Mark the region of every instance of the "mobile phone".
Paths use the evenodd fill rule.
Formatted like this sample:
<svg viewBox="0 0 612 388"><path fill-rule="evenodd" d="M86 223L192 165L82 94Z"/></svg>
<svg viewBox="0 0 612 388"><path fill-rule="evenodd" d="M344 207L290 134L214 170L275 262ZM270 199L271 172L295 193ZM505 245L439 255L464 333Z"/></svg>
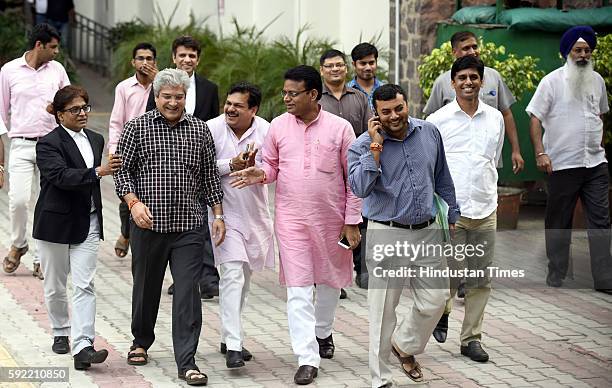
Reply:
<svg viewBox="0 0 612 388"><path fill-rule="evenodd" d="M339 245L344 248L348 250L350 250L351 249L350 244L346 236L344 236L339 242L338 240L338 245Z"/></svg>
<svg viewBox="0 0 612 388"><path fill-rule="evenodd" d="M243 155L243 160L248 160L250 156L250 153L253 151L254 147L254 143L249 143L246 148L245 152Z"/></svg>

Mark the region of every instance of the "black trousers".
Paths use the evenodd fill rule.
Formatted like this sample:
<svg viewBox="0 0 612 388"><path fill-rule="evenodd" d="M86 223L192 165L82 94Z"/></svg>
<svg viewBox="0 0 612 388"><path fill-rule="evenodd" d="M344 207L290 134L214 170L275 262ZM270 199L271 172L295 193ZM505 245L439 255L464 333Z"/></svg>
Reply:
<svg viewBox="0 0 612 388"><path fill-rule="evenodd" d="M196 368L195 357L202 325L202 309L199 288L199 284L202 268L203 233L201 228L178 233L159 233L139 228L131 221L132 267L133 282L132 305L132 323L133 345L147 349L153 344L155 337L154 330L158 313L163 280L166 268L169 261L175 288L172 303L172 336L176 363L180 373Z"/></svg>
<svg viewBox="0 0 612 388"><path fill-rule="evenodd" d="M358 276L363 273L367 273L367 270L365 262L366 250L366 239L367 231L368 219L362 215L363 222L359 224L359 228L361 236L361 241L359 245L352 251L353 257L354 269Z"/></svg>
<svg viewBox="0 0 612 388"><path fill-rule="evenodd" d="M200 286L203 292L206 292L209 288L218 287L220 277L215 265L210 232L205 216L204 224L202 228L203 238L204 240L202 258L203 267L200 280Z"/></svg>
<svg viewBox="0 0 612 388"><path fill-rule="evenodd" d="M549 262L549 272L555 274L561 278L566 276L568 269L573 214L578 197L586 210L591 267L595 288L612 288L612 260L610 252L611 238L609 212L609 179L607 163L603 163L593 168L577 168L555 171L548 178L548 195L545 220L545 229L546 251Z"/></svg>
<svg viewBox="0 0 612 388"><path fill-rule="evenodd" d="M119 207L120 225L120 229L121 235L127 239L131 238L130 237L130 211L126 202L122 198Z"/></svg>

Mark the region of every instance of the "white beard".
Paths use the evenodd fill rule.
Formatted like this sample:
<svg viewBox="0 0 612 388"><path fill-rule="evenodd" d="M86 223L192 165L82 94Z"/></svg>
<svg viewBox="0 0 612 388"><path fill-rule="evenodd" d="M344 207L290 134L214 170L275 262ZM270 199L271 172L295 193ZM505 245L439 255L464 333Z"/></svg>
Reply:
<svg viewBox="0 0 612 388"><path fill-rule="evenodd" d="M594 77L593 63L590 59L587 64L583 66L578 65L575 61L568 57L566 64L566 86L568 87L569 91L577 100L581 101L593 93Z"/></svg>

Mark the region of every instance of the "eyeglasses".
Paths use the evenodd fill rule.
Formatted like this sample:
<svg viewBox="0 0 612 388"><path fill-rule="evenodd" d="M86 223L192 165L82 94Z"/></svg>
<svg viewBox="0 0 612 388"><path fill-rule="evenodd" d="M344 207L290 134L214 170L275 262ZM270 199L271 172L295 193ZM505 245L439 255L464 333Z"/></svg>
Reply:
<svg viewBox="0 0 612 388"><path fill-rule="evenodd" d="M337 63L333 64L324 64L321 66L327 69L332 69L337 68L341 69L345 67L347 65L344 63Z"/></svg>
<svg viewBox="0 0 612 388"><path fill-rule="evenodd" d="M61 111L64 112L70 112L71 114L76 116L77 115L81 112L81 110L85 113L89 113L91 110L91 105L85 105L83 106L78 106L63 110Z"/></svg>
<svg viewBox="0 0 612 388"><path fill-rule="evenodd" d="M134 58L137 61L145 61L154 62L155 60L155 58L151 56L144 57L142 56L138 56Z"/></svg>
<svg viewBox="0 0 612 388"><path fill-rule="evenodd" d="M308 90L296 91L289 91L281 90L281 92L280 93L282 98L286 98L284 97L288 96L291 98L294 98L305 92L309 91Z"/></svg>

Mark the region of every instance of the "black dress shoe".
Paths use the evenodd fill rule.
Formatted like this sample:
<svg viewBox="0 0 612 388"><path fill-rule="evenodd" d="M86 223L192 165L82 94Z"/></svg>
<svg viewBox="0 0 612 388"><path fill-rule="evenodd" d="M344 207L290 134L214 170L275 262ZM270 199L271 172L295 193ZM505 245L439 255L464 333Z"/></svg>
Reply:
<svg viewBox="0 0 612 388"><path fill-rule="evenodd" d="M339 300L340 299L347 299L347 295L346 291L342 288L340 292Z"/></svg>
<svg viewBox="0 0 612 388"><path fill-rule="evenodd" d="M170 286L169 287L167 291L168 295L173 295L174 293L174 284L173 284Z"/></svg>
<svg viewBox="0 0 612 388"><path fill-rule="evenodd" d="M219 287L218 283L215 283L208 286L206 286L202 284L200 286L201 299L211 299L216 296L218 297L219 295Z"/></svg>
<svg viewBox="0 0 612 388"><path fill-rule="evenodd" d="M330 334L327 338L323 339L317 337L316 339L318 343L319 347L319 353L321 358L331 359L333 357L335 349L332 334Z"/></svg>
<svg viewBox="0 0 612 388"><path fill-rule="evenodd" d="M92 363L101 363L105 361L108 355L108 350L104 349L97 351L92 347L94 346L90 346L83 349L77 354L73 356L74 360L74 365L75 369L80 370L84 370L90 368Z"/></svg>
<svg viewBox="0 0 612 388"><path fill-rule="evenodd" d="M550 272L547 274L546 283L549 287L553 287L557 288L562 286L562 280L560 276L553 272L548 271Z"/></svg>
<svg viewBox="0 0 612 388"><path fill-rule="evenodd" d="M487 362L489 359L489 355L484 350L481 346L480 341L470 341L467 346L461 346L460 350L462 355L469 357L471 360L479 362Z"/></svg>
<svg viewBox="0 0 612 388"><path fill-rule="evenodd" d="M68 337L66 336L56 336L55 335L54 340L52 347L52 351L58 354L64 354L68 353L70 349Z"/></svg>
<svg viewBox="0 0 612 388"><path fill-rule="evenodd" d="M435 328L433 332L433 336L436 340L436 341L440 343L444 343L445 342L447 338L448 324L448 320L449 314L445 313L441 316L441 317Z"/></svg>
<svg viewBox="0 0 612 388"><path fill-rule="evenodd" d="M238 351L228 350L226 353L226 364L227 368L237 368L245 366L245 363L242 356L242 352Z"/></svg>
<svg viewBox="0 0 612 388"><path fill-rule="evenodd" d="M294 382L299 385L307 385L312 383L317 376L318 372L318 368L308 365L301 365L298 369L294 377Z"/></svg>
<svg viewBox="0 0 612 388"><path fill-rule="evenodd" d="M355 282L358 287L364 289L368 289L368 286L369 276L367 272L359 274L358 274L356 278L355 277Z"/></svg>
<svg viewBox="0 0 612 388"><path fill-rule="evenodd" d="M462 280L458 287L456 296L461 299L465 298L466 291L465 288L465 282L466 281Z"/></svg>
<svg viewBox="0 0 612 388"><path fill-rule="evenodd" d="M250 361L253 357L250 351L248 351L244 346L242 349L242 359L245 361ZM226 354L227 352L227 348L225 343L220 343L220 353L222 354Z"/></svg>

